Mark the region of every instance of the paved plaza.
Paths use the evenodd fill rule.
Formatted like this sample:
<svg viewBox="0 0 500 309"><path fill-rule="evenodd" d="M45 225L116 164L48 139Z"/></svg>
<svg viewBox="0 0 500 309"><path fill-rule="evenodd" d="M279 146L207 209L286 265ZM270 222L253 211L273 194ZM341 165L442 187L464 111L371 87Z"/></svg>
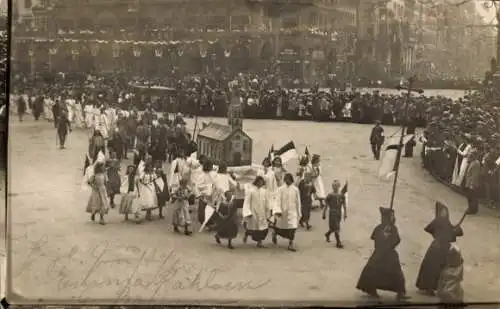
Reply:
<svg viewBox="0 0 500 309"><path fill-rule="evenodd" d="M312 212L312 231L298 230L296 242L298 253L286 251L286 241L282 240L278 247L272 246L268 236L268 249L256 249L252 243L242 244L241 230L233 250L218 246L210 233L204 232L188 237L173 234L169 211L166 219L138 224L127 222L112 208L105 226L92 223L85 211L88 194L80 190L84 155L88 145L87 134L83 129L71 132L65 151L56 148L56 134L53 124L43 121L34 122L30 116L23 123L11 116L9 136L9 204L11 211L12 260L13 288L15 293L30 299L132 299L190 302L197 301L229 302L302 301L310 303L316 301L336 301L344 304L367 300L355 287L358 277L373 248L370 234L379 221L379 206L388 205L392 183L377 179L378 162L373 160L368 141L370 126L347 123L325 123L260 120L245 120L244 129L253 139L254 162L260 163L271 145L278 147L292 139L301 153L307 145L310 151L321 155L325 183L328 187L333 179L349 180L349 202L348 217L341 229L345 248L340 250L325 242L323 234L327 229L327 222L322 220L319 212ZM439 200L449 206L452 222L458 222L466 207L466 199L435 181L421 166L419 155L411 159L403 158L395 205L397 221L402 240L398 249L406 279L406 287L413 301L437 301L416 293L415 281L419 265L432 238L422 229L434 217L434 201ZM466 219L463 225L465 236L457 240L465 259L464 287L467 301L500 301L500 213L481 208L479 215ZM397 127L386 127L386 137L397 131ZM384 301L393 299L393 295L382 293ZM295 174L296 162L286 165ZM193 120L187 120L189 126L193 127Z"/></svg>

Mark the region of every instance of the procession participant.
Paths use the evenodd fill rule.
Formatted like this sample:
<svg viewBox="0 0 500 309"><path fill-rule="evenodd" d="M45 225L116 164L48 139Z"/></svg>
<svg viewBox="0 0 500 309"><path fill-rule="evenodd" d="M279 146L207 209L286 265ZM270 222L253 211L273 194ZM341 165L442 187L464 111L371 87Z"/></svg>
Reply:
<svg viewBox="0 0 500 309"><path fill-rule="evenodd" d="M376 160L380 160L380 156L381 148L383 144L385 139L384 134L384 130L381 125L381 123L378 119L375 126L372 129L370 136L370 142L373 155Z"/></svg>
<svg viewBox="0 0 500 309"><path fill-rule="evenodd" d="M227 168L226 164L222 163L218 166L217 174L215 178L215 188L221 192L225 192L229 191L233 192L239 185L227 172ZM233 195L230 197L233 198Z"/></svg>
<svg viewBox="0 0 500 309"><path fill-rule="evenodd" d="M298 228L299 220L302 216L301 211L301 202L299 190L294 184L294 180L292 174L288 173L284 176L285 185L279 188L277 194L277 201L273 210L274 219L272 239L273 243L277 246L277 235L289 240L288 250L295 252L294 242L296 230Z"/></svg>
<svg viewBox="0 0 500 309"><path fill-rule="evenodd" d="M99 224L103 225L105 224L104 215L108 213L109 207L109 203L108 196L106 190L106 183L107 179L106 174L106 170L103 162L97 162L94 166L94 175L90 177L88 183L91 187L92 191L87 204L86 212L91 214L91 220L95 222L95 215L99 212L100 218Z"/></svg>
<svg viewBox="0 0 500 309"><path fill-rule="evenodd" d="M203 170L203 175L200 180L200 182L196 184L195 189L195 193L197 197L199 197L197 212L198 216L198 220L200 224L203 224L205 220L205 209L207 205L213 206L215 201L216 201L215 196L216 191L215 188L215 182L216 174L213 169L213 163L207 159L203 164L202 168ZM209 229L213 227L214 221L214 217L212 217L207 224L207 228Z"/></svg>
<svg viewBox="0 0 500 309"><path fill-rule="evenodd" d="M453 243L448 250L445 263L443 269L440 274L438 282L437 293L441 303L445 304L464 303L464 292L462 286L464 267L464 260L459 248ZM458 308L460 307L455 305L454 308ZM446 305L442 307L446 308Z"/></svg>
<svg viewBox="0 0 500 309"><path fill-rule="evenodd" d="M57 132L59 143L60 149L64 149L65 147L66 138L68 134L68 132L72 131L70 122L69 121L67 117L67 113L64 109L60 114L57 124Z"/></svg>
<svg viewBox="0 0 500 309"><path fill-rule="evenodd" d="M61 106L61 102L57 99L56 99L54 104L52 106L52 112L54 121L54 125L57 129L57 124L62 110Z"/></svg>
<svg viewBox="0 0 500 309"><path fill-rule="evenodd" d="M115 151L110 151L109 158L106 163L107 171L107 181L106 186L111 208L115 208L115 203L114 201L115 195L120 194L121 180L119 172L120 172L120 162L116 155Z"/></svg>
<svg viewBox="0 0 500 309"><path fill-rule="evenodd" d="M296 174L297 178L297 183L301 183L300 182L304 177L304 175L313 173L312 172L312 168L309 164L309 157L308 155L304 155L299 158L299 166L298 170Z"/></svg>
<svg viewBox="0 0 500 309"><path fill-rule="evenodd" d="M245 232L243 242L246 243L248 236L251 236L252 240L257 242L257 248L265 248L262 243L262 242L267 236L269 228L268 218L270 213L269 202L269 196L267 191L264 187L266 182L262 176L257 176L251 186L246 190L244 203L242 213L245 223Z"/></svg>
<svg viewBox="0 0 500 309"><path fill-rule="evenodd" d="M191 171L187 163L187 161L184 155L184 151L182 149L178 149L174 155L174 159L170 166L168 182L171 186L178 185L180 180L183 179L190 180L191 174L190 176Z"/></svg>
<svg viewBox="0 0 500 309"><path fill-rule="evenodd" d="M343 217L345 221L347 217L347 212L345 198L339 193L340 187L340 183L338 180L334 180L332 184L332 192L328 194L325 200L326 207L324 208L322 217L325 221L327 209L329 213L329 228L325 235L326 241L330 243L330 237L333 232L336 240L336 247L340 249L344 247L340 239L340 229L342 217L342 211L344 215Z"/></svg>
<svg viewBox="0 0 500 309"><path fill-rule="evenodd" d="M238 227L237 208L234 203L232 191L225 191L223 195L219 195L219 199L217 210L217 215L215 221L215 238L217 243L221 245L221 238L226 239L228 242L227 247L230 249L234 249L232 244L232 240L237 237L238 231Z"/></svg>
<svg viewBox="0 0 500 309"><path fill-rule="evenodd" d="M133 214L136 220L140 220L139 208L137 205L137 197L138 199L137 188L136 167L133 165L128 165L126 173L127 181L126 183L127 187L127 193L122 195L119 210L119 214L125 214L125 220L129 220L128 219L129 214Z"/></svg>
<svg viewBox="0 0 500 309"><path fill-rule="evenodd" d="M111 149L115 154L118 160L122 160L124 151L124 142L118 128L115 128L111 134L110 133L110 138L108 143L108 147L111 153Z"/></svg>
<svg viewBox="0 0 500 309"><path fill-rule="evenodd" d="M416 120L412 118L413 119L410 119L405 133L406 135L413 134L414 136L405 144L404 157L410 158L413 157L413 150L416 145L415 139L416 125Z"/></svg>
<svg viewBox="0 0 500 309"><path fill-rule="evenodd" d="M156 161L155 171L157 178L155 181L155 186L157 197L158 202L159 214L160 219L164 219L163 213L163 209L166 205L166 204L170 199L170 195L168 187L167 177L162 167L162 161Z"/></svg>
<svg viewBox="0 0 500 309"><path fill-rule="evenodd" d="M137 134L138 120L137 112L134 110L132 110L126 119L126 128L128 140L126 142L128 143L127 148L132 150L135 146L136 134Z"/></svg>
<svg viewBox="0 0 500 309"><path fill-rule="evenodd" d="M26 101L23 96L19 96L19 97L17 101L17 111L20 123L21 122L23 121L23 117L26 112L27 108L27 104Z"/></svg>
<svg viewBox="0 0 500 309"><path fill-rule="evenodd" d="M75 100L70 98L64 100L64 104L65 104L68 111L68 120L71 122L69 123L74 123L75 111L74 112L75 106Z"/></svg>
<svg viewBox="0 0 500 309"><path fill-rule="evenodd" d="M184 227L184 233L187 237L193 233L189 229L191 222L191 217L189 209L189 200L192 195L192 191L188 187L188 179L180 179L179 183L173 187L171 196L173 209L172 222L175 233L180 233L179 227Z"/></svg>
<svg viewBox="0 0 500 309"><path fill-rule="evenodd" d="M452 184L458 187L461 187L465 177L467 170L469 162L469 158L473 150L472 145L472 138L469 133L465 133L462 139L463 141L457 149L456 147L457 155L452 180Z"/></svg>
<svg viewBox="0 0 500 309"><path fill-rule="evenodd" d="M114 146L119 147L123 159L127 159L127 155L129 147L129 140L127 126L126 112L124 111L123 111L118 115L117 126L115 130L119 136L120 137L114 137L118 140L113 142L113 144L119 144Z"/></svg>
<svg viewBox="0 0 500 309"><path fill-rule="evenodd" d="M470 154L468 166L464 181L464 187L468 202L468 206L467 215L474 215L478 213L479 201L479 191L481 184L481 165L479 161L480 153L477 151L475 151Z"/></svg>
<svg viewBox="0 0 500 309"><path fill-rule="evenodd" d="M93 162L97 159L98 153L101 151L104 155L105 151L105 142L103 137L100 131L99 130L95 130L89 142L89 150L88 152L91 157Z"/></svg>
<svg viewBox="0 0 500 309"><path fill-rule="evenodd" d="M33 107L32 109L33 115L36 121L39 119L43 111L44 98L43 95L37 96L33 103Z"/></svg>
<svg viewBox="0 0 500 309"><path fill-rule="evenodd" d="M152 164L151 158L147 157L145 161L141 162L138 168L138 185L139 205L142 211L146 211L146 220L152 220L151 212L158 207L158 203L155 186L154 182L157 177L154 171Z"/></svg>
<svg viewBox="0 0 500 309"><path fill-rule="evenodd" d="M432 235L433 240L427 251L421 264L416 283L416 287L421 291L432 296L437 289L439 276L444 267L449 248L451 243L455 242L457 237L463 236L463 230L459 227L455 227L450 221L448 208L443 204L439 202L435 202L435 218L425 227L424 231Z"/></svg>
<svg viewBox="0 0 500 309"><path fill-rule="evenodd" d="M265 183L265 190L266 188L269 195L269 201L270 205L269 208L271 211L275 208L276 198L276 194L277 190L279 187L276 174L275 175L274 169L271 165L270 159L267 156L263 161L264 172L263 176Z"/></svg>
<svg viewBox="0 0 500 309"><path fill-rule="evenodd" d="M303 228L305 227L308 231L313 227L309 224L313 201L312 197L315 193L315 188L312 182L312 175L309 173L305 173L302 180L301 179L298 186L301 204L301 217L299 221L300 226Z"/></svg>
<svg viewBox="0 0 500 309"><path fill-rule="evenodd" d="M74 114L73 118L74 126L77 128L83 128L84 126L84 118L83 111L81 103L77 101L74 105Z"/></svg>
<svg viewBox="0 0 500 309"><path fill-rule="evenodd" d="M105 108L100 108L100 113L97 119L96 125L96 129L100 131L103 138L105 142L105 147L107 147L107 141L109 137L110 127L109 120L105 112Z"/></svg>
<svg viewBox="0 0 500 309"><path fill-rule="evenodd" d="M378 290L390 291L397 293L397 300L403 300L408 299L405 287L405 280L396 248L401 241L398 230L395 224L396 220L392 209L380 207L381 219L381 223L374 228L370 239L374 241L374 250L367 263L363 269L357 284L356 288L375 298L379 298Z"/></svg>
<svg viewBox="0 0 500 309"><path fill-rule="evenodd" d="M324 206L324 200L326 196L324 185L324 183L321 175L320 156L316 154L314 154L311 159L312 174L313 180L313 184L315 188L315 193L316 199L320 201L320 206L323 210Z"/></svg>
<svg viewBox="0 0 500 309"><path fill-rule="evenodd" d="M50 122L54 120L54 116L52 112L52 108L55 103L54 102L50 96L51 95L46 95L43 102L44 114L44 118L48 121Z"/></svg>
<svg viewBox="0 0 500 309"><path fill-rule="evenodd" d="M284 176L287 172L283 165L281 157L278 156L272 159L272 170L275 176L276 182L276 186L279 187L283 185L284 183Z"/></svg>

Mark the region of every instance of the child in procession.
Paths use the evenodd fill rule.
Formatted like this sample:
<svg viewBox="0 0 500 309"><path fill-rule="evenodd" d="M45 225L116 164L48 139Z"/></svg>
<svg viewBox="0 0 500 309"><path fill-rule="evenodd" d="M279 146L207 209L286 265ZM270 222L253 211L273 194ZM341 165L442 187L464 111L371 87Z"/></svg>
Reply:
<svg viewBox="0 0 500 309"><path fill-rule="evenodd" d="M217 243L221 245L221 237L228 240L227 247L230 249L234 249L232 244L232 240L237 237L238 231L238 225L239 225L237 213L237 205L235 205L231 191L226 191L221 197L217 210L216 223L216 231L215 238Z"/></svg>

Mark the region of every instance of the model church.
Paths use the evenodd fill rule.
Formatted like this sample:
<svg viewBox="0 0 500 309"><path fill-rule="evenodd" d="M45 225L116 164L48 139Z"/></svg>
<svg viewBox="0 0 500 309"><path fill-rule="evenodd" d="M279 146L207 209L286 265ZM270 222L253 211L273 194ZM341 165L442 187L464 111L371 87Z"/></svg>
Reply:
<svg viewBox="0 0 500 309"><path fill-rule="evenodd" d="M228 107L228 125L224 125L212 122L200 131L197 137L198 154L205 156L218 165L223 163L229 166L243 166L252 164L252 140L243 130L243 108L239 97L233 91L230 105Z"/></svg>

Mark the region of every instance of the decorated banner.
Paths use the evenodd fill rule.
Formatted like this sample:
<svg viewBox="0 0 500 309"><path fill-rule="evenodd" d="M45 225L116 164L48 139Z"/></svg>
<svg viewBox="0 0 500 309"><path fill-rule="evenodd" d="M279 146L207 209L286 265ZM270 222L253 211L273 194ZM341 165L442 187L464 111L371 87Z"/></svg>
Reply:
<svg viewBox="0 0 500 309"><path fill-rule="evenodd" d="M133 50L133 56L135 57L139 57L141 56L141 52L142 52L140 47L136 45L134 45Z"/></svg>

